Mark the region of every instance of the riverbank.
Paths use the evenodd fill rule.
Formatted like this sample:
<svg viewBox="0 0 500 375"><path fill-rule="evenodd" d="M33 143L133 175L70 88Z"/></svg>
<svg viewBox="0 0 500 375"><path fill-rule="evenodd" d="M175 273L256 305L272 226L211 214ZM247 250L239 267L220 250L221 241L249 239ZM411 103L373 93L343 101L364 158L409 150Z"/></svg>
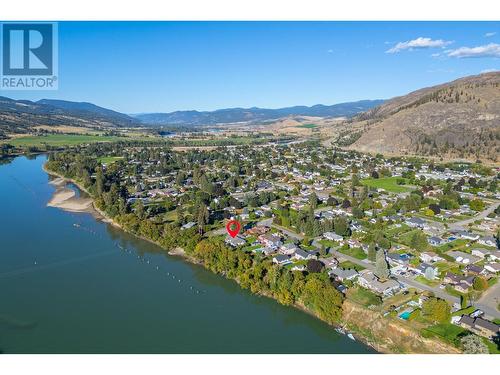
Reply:
<svg viewBox="0 0 500 375"><path fill-rule="evenodd" d="M459 353L457 349L439 341L422 337L418 332L398 321L375 315L374 312L349 300L345 300L343 305L342 326L352 332L359 341L381 353ZM138 235L129 231L96 207L95 202L92 201L91 208L97 213L96 217L119 228L124 231L142 239L162 247L160 243ZM168 251L168 255L180 256L189 262L207 268L201 261L188 254L182 249L177 247ZM49 174L63 179L64 183L71 182L90 195L88 191L76 181L49 170L44 166L44 170ZM316 313L301 303L296 303L292 306L318 319L322 320ZM275 299L273 296L259 293L261 296ZM236 278L229 278L239 284L241 282Z"/></svg>

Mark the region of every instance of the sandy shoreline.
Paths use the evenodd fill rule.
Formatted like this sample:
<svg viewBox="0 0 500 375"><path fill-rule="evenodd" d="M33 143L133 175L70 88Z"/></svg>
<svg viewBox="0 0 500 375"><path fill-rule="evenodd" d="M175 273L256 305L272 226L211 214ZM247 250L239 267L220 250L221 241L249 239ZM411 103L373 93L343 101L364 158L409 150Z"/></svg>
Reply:
<svg viewBox="0 0 500 375"><path fill-rule="evenodd" d="M91 198L86 198L76 197L75 191L66 187L68 181L62 177L58 177L48 183L52 184L56 189L51 198L47 204L47 207L52 207L61 209L66 211L73 212L89 212L93 209L92 204L93 202Z"/></svg>

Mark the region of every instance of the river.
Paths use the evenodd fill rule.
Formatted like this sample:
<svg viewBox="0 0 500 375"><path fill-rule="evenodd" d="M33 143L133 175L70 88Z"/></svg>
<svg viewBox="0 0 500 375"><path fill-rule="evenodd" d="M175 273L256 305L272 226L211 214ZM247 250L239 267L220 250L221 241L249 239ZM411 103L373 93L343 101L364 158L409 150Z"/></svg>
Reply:
<svg viewBox="0 0 500 375"><path fill-rule="evenodd" d="M154 244L136 238L85 213L72 213L45 206L56 188L48 183L50 177L41 168L47 157L40 155L32 158L18 157L0 165L0 195L2 199L0 222L0 351L4 353L373 353L373 349L339 334L326 324L294 308L282 306L273 300L253 295L242 289L234 282L172 256Z"/></svg>

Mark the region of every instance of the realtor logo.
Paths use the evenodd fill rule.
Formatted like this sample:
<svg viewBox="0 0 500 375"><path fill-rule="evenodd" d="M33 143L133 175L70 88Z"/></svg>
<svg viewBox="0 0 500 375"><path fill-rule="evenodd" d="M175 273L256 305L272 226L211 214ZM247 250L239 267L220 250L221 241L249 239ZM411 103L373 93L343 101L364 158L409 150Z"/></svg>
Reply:
<svg viewBox="0 0 500 375"><path fill-rule="evenodd" d="M7 90L52 90L57 89L58 84L57 73L57 24L53 23L1 23L1 67L0 88Z"/></svg>

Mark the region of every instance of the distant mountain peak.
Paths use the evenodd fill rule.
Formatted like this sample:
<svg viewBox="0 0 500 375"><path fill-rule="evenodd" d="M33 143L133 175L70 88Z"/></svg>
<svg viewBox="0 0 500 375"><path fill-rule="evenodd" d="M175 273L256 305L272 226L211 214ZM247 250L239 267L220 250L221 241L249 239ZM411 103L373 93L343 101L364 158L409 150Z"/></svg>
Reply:
<svg viewBox="0 0 500 375"><path fill-rule="evenodd" d="M136 118L146 124L159 125L168 125L197 126L230 123L253 122L273 120L290 116L332 117L350 117L372 108L384 102L383 100L362 100L362 101L342 103L329 106L321 104L314 105L310 107L306 106L299 106L271 109L255 107L245 108L230 108L220 109L213 111L178 111L166 113L144 113L133 115Z"/></svg>

